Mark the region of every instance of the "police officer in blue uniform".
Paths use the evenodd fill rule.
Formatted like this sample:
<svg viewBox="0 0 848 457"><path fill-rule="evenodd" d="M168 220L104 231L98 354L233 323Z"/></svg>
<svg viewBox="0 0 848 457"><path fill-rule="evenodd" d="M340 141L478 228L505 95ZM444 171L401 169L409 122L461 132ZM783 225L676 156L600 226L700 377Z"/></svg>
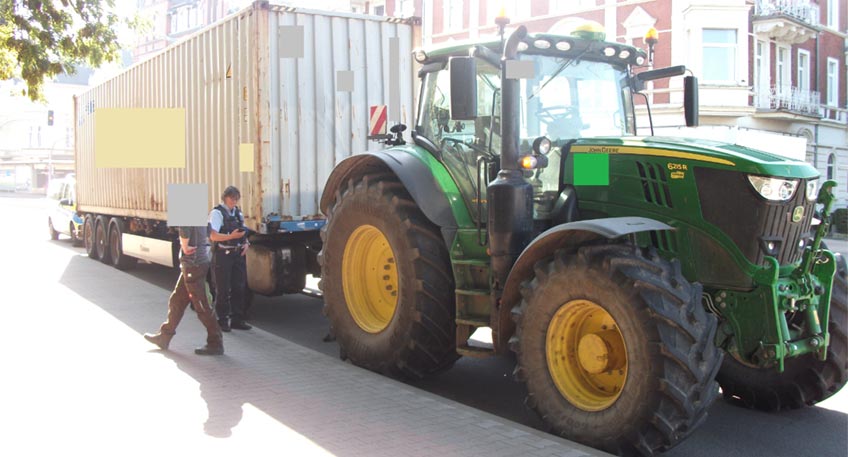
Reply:
<svg viewBox="0 0 848 457"><path fill-rule="evenodd" d="M246 290L246 254L249 244L244 227L244 218L237 204L240 199L240 192L235 186L229 186L224 191L221 198L223 202L210 211L209 222L210 239L213 243L212 256L212 265L213 279L216 289L216 310L219 324L222 331L229 332L231 328L248 331L252 327L244 321L244 309Z"/></svg>

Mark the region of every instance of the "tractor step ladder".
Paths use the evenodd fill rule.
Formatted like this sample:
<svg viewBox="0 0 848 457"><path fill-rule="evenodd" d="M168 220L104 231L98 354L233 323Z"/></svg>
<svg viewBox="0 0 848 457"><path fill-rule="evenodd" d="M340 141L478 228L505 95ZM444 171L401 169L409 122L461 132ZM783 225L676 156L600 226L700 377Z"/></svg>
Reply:
<svg viewBox="0 0 848 457"><path fill-rule="evenodd" d="M490 293L488 289L490 274L490 267L488 261L472 259L459 259L453 261L456 284L455 294L456 298L456 349L457 353L464 356L479 357L487 357L495 354L492 346L471 345L469 339L477 328L490 326L489 309Z"/></svg>

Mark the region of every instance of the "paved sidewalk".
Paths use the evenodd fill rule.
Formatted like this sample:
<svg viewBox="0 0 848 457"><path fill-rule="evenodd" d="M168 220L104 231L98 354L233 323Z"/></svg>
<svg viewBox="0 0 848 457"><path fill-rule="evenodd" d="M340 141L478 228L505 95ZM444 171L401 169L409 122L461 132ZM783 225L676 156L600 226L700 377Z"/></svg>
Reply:
<svg viewBox="0 0 848 457"><path fill-rule="evenodd" d="M505 420L375 374L308 349L258 329L225 334L226 355L219 357L194 356L192 348L204 342L204 331L193 312L188 311L168 352L161 352L141 337L142 332L155 330L164 317L168 291L69 251L44 242L19 251L17 255L58 257L61 261L29 268L9 262L0 263L0 274L7 286L4 330L0 335L4 358L0 410L0 456L40 455L184 455L387 456L585 456L606 454Z"/></svg>

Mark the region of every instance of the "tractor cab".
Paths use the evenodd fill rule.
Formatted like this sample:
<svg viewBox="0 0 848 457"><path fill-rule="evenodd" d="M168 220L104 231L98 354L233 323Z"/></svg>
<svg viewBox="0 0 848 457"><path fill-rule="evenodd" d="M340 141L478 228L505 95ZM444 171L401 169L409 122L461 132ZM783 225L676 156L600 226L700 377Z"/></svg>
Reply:
<svg viewBox="0 0 848 457"><path fill-rule="evenodd" d="M623 44L604 41L605 35L599 24L590 22L577 28L568 36L544 34L528 35L518 43L516 60L504 63L501 57L503 41L455 45L430 51L418 50L414 56L421 65L422 86L417 120L413 134L416 144L428 150L442 161L458 185L467 206L478 223L485 223L486 205L485 190L500 168L502 145L501 106L503 75L517 83L518 105L515 110L518 121L518 166L525 170L525 176L533 186L536 202L534 220L548 220L562 188L562 157L569 145L580 139L602 137L622 138L636 136L636 120L633 96L650 79L683 74L683 67L643 72L634 77L631 70L645 64L647 57L645 51ZM686 94L687 100L698 98L692 90Z"/></svg>

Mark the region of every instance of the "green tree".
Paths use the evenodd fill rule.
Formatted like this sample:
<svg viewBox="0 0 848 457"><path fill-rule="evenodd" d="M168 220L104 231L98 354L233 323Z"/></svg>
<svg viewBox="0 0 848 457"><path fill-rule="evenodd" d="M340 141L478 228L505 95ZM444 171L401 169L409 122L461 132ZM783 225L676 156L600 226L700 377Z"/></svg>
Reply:
<svg viewBox="0 0 848 457"><path fill-rule="evenodd" d="M122 20L114 13L114 0L0 0L0 81L18 76L27 83L26 95L33 100L42 100L41 90L44 80L65 72L73 75L76 66L85 65L97 67L106 62L118 60L120 48L116 31Z"/></svg>

